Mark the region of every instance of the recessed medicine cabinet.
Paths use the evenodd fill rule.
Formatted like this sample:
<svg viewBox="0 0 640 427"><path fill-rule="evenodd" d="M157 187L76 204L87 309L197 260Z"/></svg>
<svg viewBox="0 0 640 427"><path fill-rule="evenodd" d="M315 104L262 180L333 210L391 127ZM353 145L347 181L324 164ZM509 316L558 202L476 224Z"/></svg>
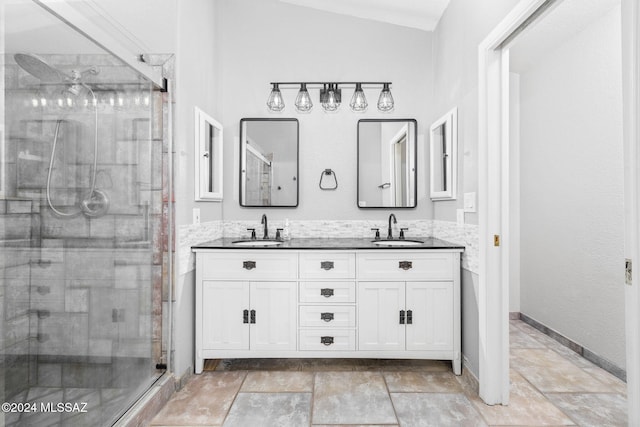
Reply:
<svg viewBox="0 0 640 427"><path fill-rule="evenodd" d="M299 123L297 119L289 118L243 118L240 122L240 205L244 207L297 207L299 190L298 182L299 146Z"/></svg>
<svg viewBox="0 0 640 427"><path fill-rule="evenodd" d="M221 201L223 197L223 155L222 151L223 143L223 126L196 106L195 108L195 200L198 201Z"/></svg>
<svg viewBox="0 0 640 427"><path fill-rule="evenodd" d="M415 119L363 119L358 121L357 140L358 147L357 166L358 171L357 198L359 208L415 208L417 204L416 167L416 141L417 123Z"/></svg>
<svg viewBox="0 0 640 427"><path fill-rule="evenodd" d="M457 108L454 108L432 124L430 131L430 198L433 200L456 200L457 132Z"/></svg>

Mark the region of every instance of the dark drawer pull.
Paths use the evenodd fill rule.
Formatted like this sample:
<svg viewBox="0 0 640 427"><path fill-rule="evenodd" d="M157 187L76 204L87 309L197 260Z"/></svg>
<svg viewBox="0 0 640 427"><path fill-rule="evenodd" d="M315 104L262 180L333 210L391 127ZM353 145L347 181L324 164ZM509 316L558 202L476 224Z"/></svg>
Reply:
<svg viewBox="0 0 640 427"><path fill-rule="evenodd" d="M321 295L328 298L334 295L334 289L328 288L322 288L320 292Z"/></svg>
<svg viewBox="0 0 640 427"><path fill-rule="evenodd" d="M255 310L251 310L250 313L250 322L251 324L255 324L256 322L256 312Z"/></svg>
<svg viewBox="0 0 640 427"><path fill-rule="evenodd" d="M320 263L323 270L330 270L334 268L334 262L332 261L324 261Z"/></svg>
<svg viewBox="0 0 640 427"><path fill-rule="evenodd" d="M400 268L406 271L412 268L412 262L410 261L400 261L399 264L399 268Z"/></svg>
<svg viewBox="0 0 640 427"><path fill-rule="evenodd" d="M403 310L401 310L399 314L399 324L405 324L405 311Z"/></svg>
<svg viewBox="0 0 640 427"><path fill-rule="evenodd" d="M334 343L334 337L328 336L322 336L320 342L326 346L328 346Z"/></svg>
<svg viewBox="0 0 640 427"><path fill-rule="evenodd" d="M243 322L244 324L248 324L249 322L249 310L245 310L247 309L243 310Z"/></svg>
<svg viewBox="0 0 640 427"><path fill-rule="evenodd" d="M321 313L321 320L328 322L332 321L334 318L334 313L330 313L326 312L328 313Z"/></svg>
<svg viewBox="0 0 640 427"><path fill-rule="evenodd" d="M406 324L412 324L412 310L407 310L406 315Z"/></svg>
<svg viewBox="0 0 640 427"><path fill-rule="evenodd" d="M247 270L251 270L255 268L256 268L256 262L254 261L244 261L243 264L243 268Z"/></svg>

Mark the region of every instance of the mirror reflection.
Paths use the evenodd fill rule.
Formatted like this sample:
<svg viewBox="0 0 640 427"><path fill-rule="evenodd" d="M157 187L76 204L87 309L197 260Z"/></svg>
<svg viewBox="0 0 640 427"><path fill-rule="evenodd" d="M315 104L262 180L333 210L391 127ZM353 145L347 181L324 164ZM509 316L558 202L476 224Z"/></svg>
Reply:
<svg viewBox="0 0 640 427"><path fill-rule="evenodd" d="M456 165L457 129L457 109L455 108L432 124L430 131L430 196L432 200L454 200L456 197L456 173L455 169Z"/></svg>
<svg viewBox="0 0 640 427"><path fill-rule="evenodd" d="M389 119L385 120L369 119L363 119L358 122L358 208L411 208L416 207L416 134L417 124L415 119Z"/></svg>
<svg viewBox="0 0 640 427"><path fill-rule="evenodd" d="M240 121L240 205L246 207L296 207L298 203L298 148L299 128L298 119L253 119L245 118Z"/></svg>

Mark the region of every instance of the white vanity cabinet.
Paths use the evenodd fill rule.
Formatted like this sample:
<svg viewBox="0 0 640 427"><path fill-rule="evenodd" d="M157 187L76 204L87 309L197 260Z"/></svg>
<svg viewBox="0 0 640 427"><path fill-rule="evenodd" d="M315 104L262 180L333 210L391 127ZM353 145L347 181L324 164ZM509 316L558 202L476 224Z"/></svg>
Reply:
<svg viewBox="0 0 640 427"><path fill-rule="evenodd" d="M455 314L452 282L360 282L358 290L359 298L359 349L378 351L420 351L443 352L443 358L453 351L455 334L453 324Z"/></svg>
<svg viewBox="0 0 640 427"><path fill-rule="evenodd" d="M455 374L461 374L460 321L460 247L440 249L362 249L334 250L304 249L246 249L196 248L196 351L195 372L201 374L204 359L282 357L357 358L390 358L451 360Z"/></svg>
<svg viewBox="0 0 640 427"><path fill-rule="evenodd" d="M299 309L299 348L301 352L347 352L356 350L356 253L346 251L308 251L299 253L299 273L301 281L301 293Z"/></svg>

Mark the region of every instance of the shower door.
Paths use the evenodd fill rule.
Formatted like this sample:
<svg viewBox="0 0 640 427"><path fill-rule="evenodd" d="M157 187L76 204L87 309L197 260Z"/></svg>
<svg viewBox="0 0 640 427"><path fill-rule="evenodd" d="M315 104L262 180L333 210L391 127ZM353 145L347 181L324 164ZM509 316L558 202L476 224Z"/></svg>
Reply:
<svg viewBox="0 0 640 427"><path fill-rule="evenodd" d="M112 425L163 372L162 323L163 263L170 258L166 244L167 230L165 194L166 135L163 131L164 95L145 78L31 1L2 2L0 85L0 247L0 392L3 402L11 402L13 410L0 414L0 425L15 426L58 425L81 426L105 426Z"/></svg>

